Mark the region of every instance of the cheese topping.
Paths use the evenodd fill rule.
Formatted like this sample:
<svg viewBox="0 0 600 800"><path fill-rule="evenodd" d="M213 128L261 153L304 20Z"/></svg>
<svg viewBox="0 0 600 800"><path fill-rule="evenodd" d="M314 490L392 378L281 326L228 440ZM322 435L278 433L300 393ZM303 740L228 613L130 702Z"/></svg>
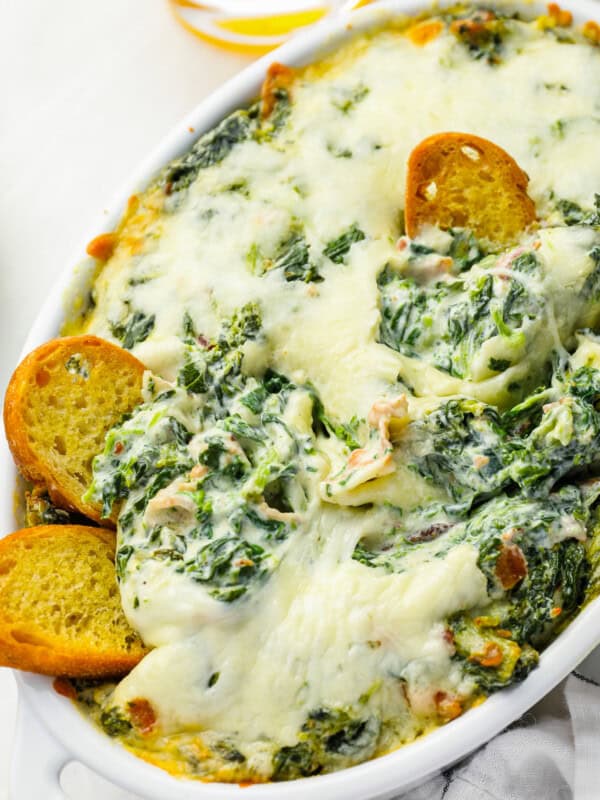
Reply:
<svg viewBox="0 0 600 800"><path fill-rule="evenodd" d="M593 399L600 384L596 341L578 330L597 325L600 289L599 153L600 52L575 33L567 45L553 28L466 8L442 16L426 40L400 25L358 38L277 89L267 118L258 106L232 115L163 173L132 206L118 232L118 245L94 281L93 305L80 327L128 347L147 367L144 404L110 432L89 494L109 508L120 500L117 569L126 616L154 650L115 688L94 695L103 727L144 757L176 773L221 780L280 780L337 769L383 753L458 715L478 698L527 675L560 615L573 612L581 599L597 489L580 486L572 472L594 464L600 423ZM505 253L466 231L427 229L413 242L404 237L402 209L407 155L420 140L440 130L469 131L500 144L527 173L541 224ZM142 699L152 708L153 724L140 731L134 711Z"/></svg>

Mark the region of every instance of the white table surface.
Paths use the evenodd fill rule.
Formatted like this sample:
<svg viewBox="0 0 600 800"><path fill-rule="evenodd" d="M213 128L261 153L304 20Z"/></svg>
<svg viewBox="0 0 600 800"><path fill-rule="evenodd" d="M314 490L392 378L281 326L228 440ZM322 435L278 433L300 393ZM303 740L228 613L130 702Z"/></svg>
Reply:
<svg viewBox="0 0 600 800"><path fill-rule="evenodd" d="M199 41L175 24L165 0L0 0L0 396L5 388L29 328L56 275L75 254L84 234L137 166L171 128L209 92L248 63L250 58L216 49ZM0 668L0 800L7 800L16 708L16 689L11 671ZM112 793L105 785L93 795L104 800L127 797L122 792ZM73 800L93 797L87 788L73 788Z"/></svg>
<svg viewBox="0 0 600 800"><path fill-rule="evenodd" d="M75 256L84 234L128 177L174 124L209 92L249 62L249 58L214 49L181 30L172 18L164 0L0 0L0 396L4 389L31 324L57 273ZM8 800L17 698L12 672L0 669L0 800ZM65 782L71 800L123 800L134 797L74 769ZM600 678L600 650L582 668ZM35 769L35 752L31 752L31 764ZM42 798L17 798L21 800L46 800Z"/></svg>

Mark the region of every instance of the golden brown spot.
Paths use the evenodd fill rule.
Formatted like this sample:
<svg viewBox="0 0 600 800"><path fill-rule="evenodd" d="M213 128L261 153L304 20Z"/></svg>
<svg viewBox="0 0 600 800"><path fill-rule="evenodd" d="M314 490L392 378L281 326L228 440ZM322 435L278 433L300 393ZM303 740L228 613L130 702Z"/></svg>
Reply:
<svg viewBox="0 0 600 800"><path fill-rule="evenodd" d="M261 115L263 119L268 118L275 106L277 98L277 90L284 89L289 89L293 81L295 74L293 69L285 65L278 62L273 62L269 67L261 89Z"/></svg>
<svg viewBox="0 0 600 800"><path fill-rule="evenodd" d="M113 254L118 242L118 238L115 232L101 234L93 239L87 246L86 251L90 256L101 261L107 261Z"/></svg>
<svg viewBox="0 0 600 800"><path fill-rule="evenodd" d="M443 23L438 20L428 20L420 23L408 29L407 34L412 43L418 46L424 46L435 39L441 32L443 28Z"/></svg>
<svg viewBox="0 0 600 800"><path fill-rule="evenodd" d="M73 700L78 696L75 688L68 678L64 677L56 677L52 684L54 689L58 694Z"/></svg>
<svg viewBox="0 0 600 800"><path fill-rule="evenodd" d="M497 667L502 663L503 657L502 651L498 644L491 642L487 642L484 647L483 651L477 652L470 655L469 660L478 663L484 667Z"/></svg>

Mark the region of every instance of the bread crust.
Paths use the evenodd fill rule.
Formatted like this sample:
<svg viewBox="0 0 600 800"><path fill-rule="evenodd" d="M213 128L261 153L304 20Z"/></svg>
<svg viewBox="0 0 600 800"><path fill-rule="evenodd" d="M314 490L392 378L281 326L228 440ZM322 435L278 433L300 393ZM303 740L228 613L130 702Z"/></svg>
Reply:
<svg viewBox="0 0 600 800"><path fill-rule="evenodd" d="M536 220L535 204L527 193L529 178L510 155L495 143L469 133L443 132L426 138L413 149L408 160L405 200L405 224L407 234L412 238L418 235L420 229L426 224L435 225L443 229L454 227L468 227L479 237L501 244L511 243Z"/></svg>
<svg viewBox="0 0 600 800"><path fill-rule="evenodd" d="M77 571L91 554L103 561L106 557L114 566L115 533L107 529L75 525L46 525L17 531L0 540L0 665L47 675L74 677L112 677L127 674L147 652L137 634L131 629L122 612L116 580L113 588L104 582L98 592L81 592L77 580ZM57 631L55 620L40 603L23 602L23 594L37 593L46 603L60 605L60 615L74 614L87 621L88 628L81 633L74 629L69 637L65 631ZM24 574L29 575L33 570L39 582L37 587L22 584ZM68 588L57 586L56 574L72 573L73 580L65 579ZM117 630L107 631L101 623L108 617L117 621ZM102 640L102 649L93 643ZM56 556L58 552L61 556L60 564ZM87 564L88 573L94 567ZM42 590L47 581L48 590Z"/></svg>
<svg viewBox="0 0 600 800"><path fill-rule="evenodd" d="M82 501L82 495L91 480L91 461L101 448L98 444L107 432L122 416L142 400L141 393L144 365L127 351L98 337L84 335L53 339L37 348L22 360L10 380L4 400L4 423L7 440L16 465L26 479L45 486L53 502L60 507L79 512L100 524L115 527L116 512L108 519L102 517L100 506ZM81 370L70 372L68 366L70 359L77 359ZM81 469L70 470L72 460L81 462Z"/></svg>

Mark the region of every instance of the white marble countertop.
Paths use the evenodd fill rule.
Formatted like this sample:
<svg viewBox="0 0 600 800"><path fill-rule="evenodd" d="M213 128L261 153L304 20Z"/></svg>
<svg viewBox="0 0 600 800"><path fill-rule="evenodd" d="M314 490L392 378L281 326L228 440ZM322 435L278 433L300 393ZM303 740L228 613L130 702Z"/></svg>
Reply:
<svg viewBox="0 0 600 800"><path fill-rule="evenodd" d="M25 3L7 0L0 2L0 173L3 179L0 194L0 396L3 392L30 326L57 273L75 256L86 231L134 170L176 122L214 88L247 64L250 58L215 49L182 30L172 18L166 0L29 0ZM9 798L9 770L12 756L16 705L16 688L11 671L0 669L0 800ZM74 800L100 798L107 800L129 797L122 792L113 792L103 783L92 793L88 779L74 771L69 784ZM13 800L45 800L41 798L17 798Z"/></svg>

